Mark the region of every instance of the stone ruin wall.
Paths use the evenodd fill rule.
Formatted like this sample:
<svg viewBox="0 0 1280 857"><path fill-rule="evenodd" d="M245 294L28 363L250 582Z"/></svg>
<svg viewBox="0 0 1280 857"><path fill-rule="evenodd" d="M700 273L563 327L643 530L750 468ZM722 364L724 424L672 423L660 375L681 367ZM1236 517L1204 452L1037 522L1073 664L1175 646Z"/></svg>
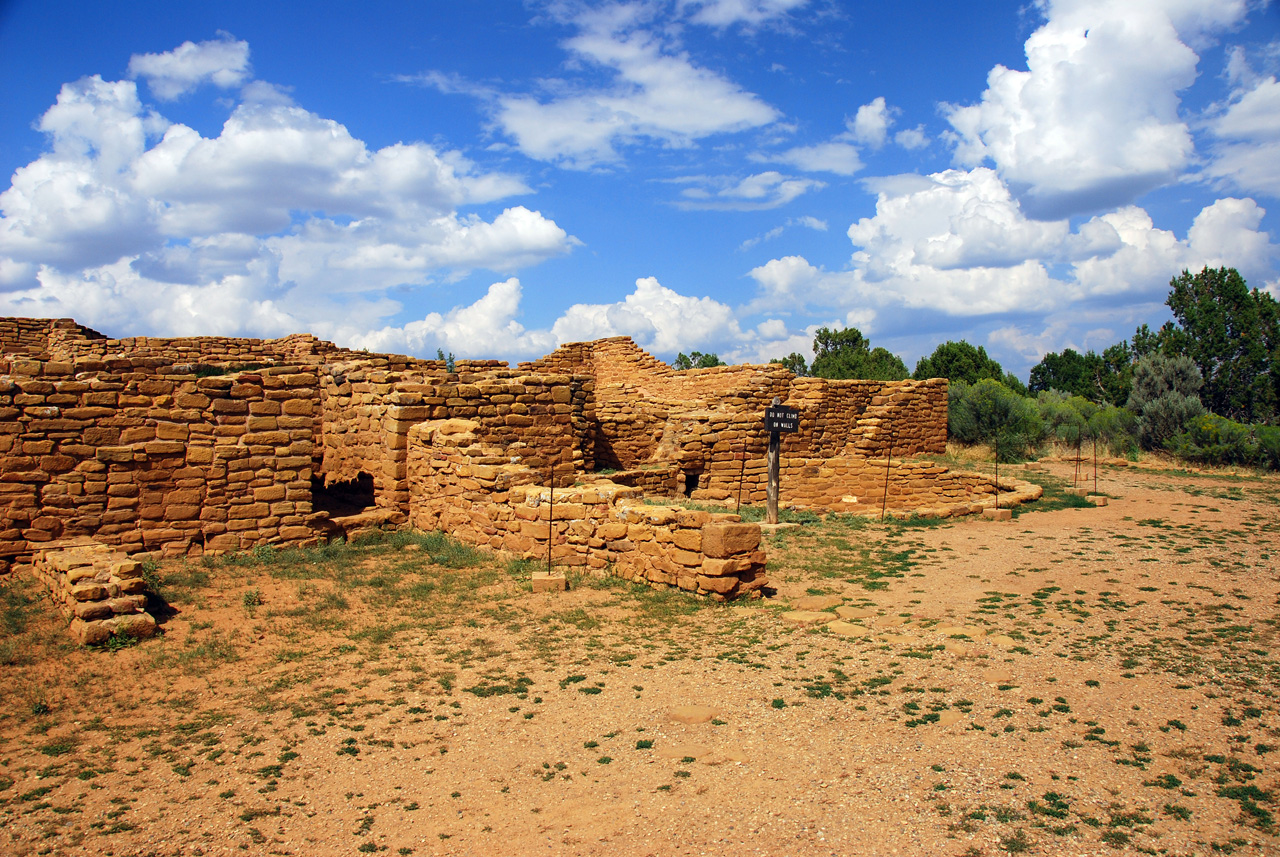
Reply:
<svg viewBox="0 0 1280 857"><path fill-rule="evenodd" d="M677 371L640 350L626 336L585 343L571 343L521 368L585 372L595 377L596 455L599 468L623 470L618 480L700 500L740 499L746 503L764 503L767 477L764 461L767 438L761 427L763 412L775 397L800 412L800 432L782 435L782 459L788 475L782 491L796 503L818 506L827 493L822 486L806 484L814 461L841 461L841 474L871 483L873 472L883 475L884 465L874 460L946 452L947 384L943 379L898 382L796 378L781 365L716 367ZM930 498L924 489L908 491L890 484L889 502L915 508L955 500L953 489Z"/></svg>
<svg viewBox="0 0 1280 857"><path fill-rule="evenodd" d="M79 359L74 362L15 359L0 362L0 561L24 557L44 543L71 537L91 537L130 553L150 551L165 555L244 549L265 542L297 542L310 537L312 452L318 408L315 371L285 366L202 379L178 370L159 358Z"/></svg>
<svg viewBox="0 0 1280 857"><path fill-rule="evenodd" d="M606 477L556 490L543 485L542 475L512 458L505 449L485 443L483 427L474 420L450 419L419 423L410 431L409 470L411 485L410 523L422 530L440 529L467 543L513 552L528 560L543 561L548 557L557 566L581 567L658 587L676 587L722 601L761 590L767 583L759 525L742 523L738 516L643 504L640 489L616 485Z"/></svg>
<svg viewBox="0 0 1280 857"><path fill-rule="evenodd" d="M107 546L88 539L68 539L43 546L35 551L32 561L32 571L48 588L54 601L69 619L71 636L81 645L101 644L112 636L149 637L156 633L156 619L148 613L148 587L141 562Z"/></svg>
<svg viewBox="0 0 1280 857"><path fill-rule="evenodd" d="M455 417L476 420L490 443L515 456L547 480L555 468L557 483L571 484L575 472L594 469L594 454L587 427L592 419L592 383L588 380L548 374L537 375L481 364L460 361L451 374L437 361L409 370L383 366L376 359L331 364L321 375L322 416L318 471L328 483L353 480L362 472L373 476L377 506L404 513L410 504L410 486L407 478L408 436L414 425L427 420Z"/></svg>
<svg viewBox="0 0 1280 857"><path fill-rule="evenodd" d="M493 547L498 527L520 520L519 537L535 538L526 526L555 468L557 489L577 491L607 468L613 488L590 489L557 513L555 555L641 580L724 596L752 590L763 577L756 559L706 567L737 569L726 575L694 573L711 554L693 564L688 532L675 554L676 532L737 521L646 511L654 539L618 537L617 525L638 523L628 505L642 495L762 503L765 491L763 411L775 396L801 412L802 432L782 437L783 503L871 512L884 497L885 455L893 448L888 504L893 508L954 515L992 503L991 478L901 458L946 448L946 382L856 382L794 377L781 366L739 366L677 372L624 337L563 346L540 360L511 369L501 361L441 361L347 351L307 335L261 340L216 337L111 339L67 320L2 319L0 328L0 439L0 562L28 557L43 546L87 536L128 554L195 555L307 542L335 533L312 487L369 478L382 524L440 525ZM435 457L418 426L440 420L468 420L485 467L514 467L524 494L471 484L451 458L434 477L424 470ZM527 556L545 551L546 541L526 544L506 529L498 542ZM459 480L445 508L434 508L430 486L446 478Z"/></svg>

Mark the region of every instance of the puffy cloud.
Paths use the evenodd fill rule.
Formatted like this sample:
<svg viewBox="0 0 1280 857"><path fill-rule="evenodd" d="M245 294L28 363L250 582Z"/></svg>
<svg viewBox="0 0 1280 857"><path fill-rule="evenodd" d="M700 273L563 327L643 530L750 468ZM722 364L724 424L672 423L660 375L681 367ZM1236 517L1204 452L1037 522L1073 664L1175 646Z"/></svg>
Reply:
<svg viewBox="0 0 1280 857"><path fill-rule="evenodd" d="M1252 81L1252 85L1235 90L1228 108L1209 125L1218 142L1213 148L1213 161L1204 169L1208 175L1218 178L1247 193L1261 193L1280 198L1280 85L1275 76Z"/></svg>
<svg viewBox="0 0 1280 857"><path fill-rule="evenodd" d="M905 129L896 133L894 136L895 143L905 149L912 150L916 150L921 149L927 146L929 142L927 135L925 134L923 124L912 129Z"/></svg>
<svg viewBox="0 0 1280 857"><path fill-rule="evenodd" d="M228 34L222 33L220 39L196 43L188 41L171 51L158 54L133 55L128 68L131 77L141 77L146 80L152 93L158 98L165 101L173 100L208 82L226 90L241 85L250 75L248 42L235 40Z"/></svg>
<svg viewBox="0 0 1280 857"><path fill-rule="evenodd" d="M49 138L53 150L15 172L11 186L0 195L0 257L8 257L12 263L50 264L71 268L102 264L153 245L158 236L152 203L130 192L128 170L145 148L147 135L164 124L143 110L132 82L106 82L96 76L63 86L54 105L45 113L38 126Z"/></svg>
<svg viewBox="0 0 1280 857"><path fill-rule="evenodd" d="M437 349L454 354L459 357L492 358L497 349L505 354L525 356L553 351L556 344L548 332L527 332L517 320L523 288L517 278L510 279L490 285L485 294L472 304L456 307L445 313L432 312L422 319L397 327L386 327L367 333L348 326L339 329L337 335L357 347L364 347L376 352L403 353L433 356Z"/></svg>
<svg viewBox="0 0 1280 857"><path fill-rule="evenodd" d="M38 125L49 138L48 151L18 171L0 198L0 302L11 314L71 315L90 325L147 333L204 332L260 335L332 328L335 319L358 319L364 329L376 328L401 307L381 292L480 269L510 272L571 250L579 242L537 211L513 205L487 220L462 208L530 191L522 181L510 175L482 171L461 155L418 143L400 143L372 151L342 125L299 108L278 89L265 84L248 87L217 137L207 138L185 125L169 123L142 105L133 81L107 82L96 76L66 85Z"/></svg>
<svg viewBox="0 0 1280 857"><path fill-rule="evenodd" d="M1204 265L1233 265L1255 282L1272 276L1278 248L1261 228L1264 211L1251 199L1221 199L1203 208L1184 239L1156 227L1145 210L1131 205L1071 227L1068 221L1032 221L992 169L978 168L971 171L950 170L929 176L902 176L866 183L877 190L876 214L852 224L847 232L855 247L849 271L828 271L797 255L775 259L748 272L760 289L747 310L801 311L805 306L851 310L885 307L967 316L1053 312L1075 302L1082 307L1162 300L1170 276L1183 268L1197 269Z"/></svg>
<svg viewBox="0 0 1280 857"><path fill-rule="evenodd" d="M696 298L685 296L663 286L653 276L636 280L635 289L621 302L606 304L574 304L551 327L556 342L584 340L628 334L642 347L657 353L672 353L736 339L741 334L732 308L709 297Z"/></svg>
<svg viewBox="0 0 1280 857"><path fill-rule="evenodd" d="M573 167L585 167L619 160L618 146L649 139L671 147L684 147L708 136L764 126L778 119L778 111L717 73L699 66L666 35L643 28L651 12L642 4L616 4L577 13L571 21L580 31L563 44L578 64L604 70L613 77L609 86L577 86L561 80L546 84L551 97L544 100L529 94L488 94L472 90L490 101L495 121L529 157ZM747 3L741 9L765 8L769 3ZM426 83L441 85L439 76L427 76ZM702 6L705 13L720 4Z"/></svg>
<svg viewBox="0 0 1280 857"><path fill-rule="evenodd" d="M458 205L488 201L529 190L512 176L473 174L474 166L455 154L441 154L425 144L395 144L372 153L341 124L291 105L242 104L229 116L218 138L207 139L185 125L171 125L159 143L139 157L134 166L133 188L139 193L165 202L161 223L168 233L177 235L213 231L267 232L287 227L295 211L315 211L359 217L422 219L445 214Z"/></svg>
<svg viewBox="0 0 1280 857"><path fill-rule="evenodd" d="M874 148L881 148L886 142L888 130L893 121L883 97L878 97L870 103L860 106L850 126L850 130L857 141Z"/></svg>
<svg viewBox="0 0 1280 857"><path fill-rule="evenodd" d="M621 301L594 304L580 303L567 308L549 329L528 330L517 321L523 292L520 282L515 278L491 285L485 295L473 304L456 307L446 313L435 313L400 327L386 327L365 335L346 327L340 332L359 346L381 351L433 354L436 348L454 352L458 356L493 357L496 352L509 357L539 356L566 342L626 335L651 352L666 354L734 343L744 338L731 308L708 297L699 298L682 295L649 277L636 280L634 290Z"/></svg>
<svg viewBox="0 0 1280 857"><path fill-rule="evenodd" d="M681 192L682 199L676 203L680 208L688 209L752 211L772 209L784 205L807 192L825 187L824 183L816 180L796 178L773 171L766 171L735 181L727 177L696 177L692 180L698 182L698 186L689 187Z"/></svg>
<svg viewBox="0 0 1280 857"><path fill-rule="evenodd" d="M1029 214L1048 219L1123 205L1146 191L1172 180L1189 162L1193 152L1192 136L1179 113L1179 92L1194 83L1198 56L1187 44L1243 19L1247 6L1243 0L1138 0L1120 5L1101 0L1053 0L1048 5L1048 20L1026 40L1027 72L993 67L980 104L947 107L958 162L971 167L990 159L1001 176L1016 190Z"/></svg>

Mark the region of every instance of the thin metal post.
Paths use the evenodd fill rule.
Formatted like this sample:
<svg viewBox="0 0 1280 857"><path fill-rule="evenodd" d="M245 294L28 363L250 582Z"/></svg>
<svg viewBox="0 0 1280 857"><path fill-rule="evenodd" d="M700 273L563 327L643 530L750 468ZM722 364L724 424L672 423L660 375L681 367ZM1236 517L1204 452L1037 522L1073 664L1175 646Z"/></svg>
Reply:
<svg viewBox="0 0 1280 857"><path fill-rule="evenodd" d="M744 439L740 455L741 459L740 473L737 496L737 501L735 513L740 512L741 502L741 497L745 472L745 465L747 453L747 447L746 440Z"/></svg>
<svg viewBox="0 0 1280 857"><path fill-rule="evenodd" d="M549 576L552 571L552 548L554 540L555 525L554 522L554 468L555 462L553 457L550 464L549 499L549 531L547 561L547 571Z"/></svg>
<svg viewBox="0 0 1280 857"><path fill-rule="evenodd" d="M995 490L995 509L999 511L999 457L998 446L995 457L995 482L994 486Z"/></svg>
<svg viewBox="0 0 1280 857"><path fill-rule="evenodd" d="M889 487L890 473L893 445L896 434L896 430L890 430L889 435L889 447L886 462L886 472L885 485L882 500L882 507L881 522L885 518L887 503L887 498Z"/></svg>

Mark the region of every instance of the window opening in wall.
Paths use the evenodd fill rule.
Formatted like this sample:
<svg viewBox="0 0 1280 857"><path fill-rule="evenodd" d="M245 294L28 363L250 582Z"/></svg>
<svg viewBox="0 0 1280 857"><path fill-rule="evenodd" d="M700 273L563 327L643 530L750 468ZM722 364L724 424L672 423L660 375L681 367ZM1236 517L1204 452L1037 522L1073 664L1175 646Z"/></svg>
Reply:
<svg viewBox="0 0 1280 857"><path fill-rule="evenodd" d="M334 482L325 487L323 476L312 476L312 502L314 511L328 511L333 518L349 515L374 506L375 502L374 482L372 475L361 471L354 479Z"/></svg>
<svg viewBox="0 0 1280 857"><path fill-rule="evenodd" d="M699 488L701 473L697 472L684 472L684 488L683 492L686 497L691 497L693 492Z"/></svg>

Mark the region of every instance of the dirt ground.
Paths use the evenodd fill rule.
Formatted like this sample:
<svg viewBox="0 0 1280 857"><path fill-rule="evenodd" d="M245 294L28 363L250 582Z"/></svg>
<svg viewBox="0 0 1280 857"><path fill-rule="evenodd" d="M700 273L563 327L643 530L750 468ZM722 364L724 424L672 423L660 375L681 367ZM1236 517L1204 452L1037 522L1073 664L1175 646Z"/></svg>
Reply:
<svg viewBox="0 0 1280 857"><path fill-rule="evenodd" d="M1050 464L1044 497L1012 519L878 522L833 515L768 537L773 597L727 606L582 576L567 593L531 594L530 564L482 556L433 537L401 535L378 544L160 566L160 591L170 606L161 637L117 650L77 650L66 641L64 620L21 573L2 583L4 634L0 647L0 854L292 854L909 855L1277 853L1280 664L1274 646L1280 597L1280 479L1105 467L1098 480L1109 505L1080 507L1061 490L1071 465Z"/></svg>

